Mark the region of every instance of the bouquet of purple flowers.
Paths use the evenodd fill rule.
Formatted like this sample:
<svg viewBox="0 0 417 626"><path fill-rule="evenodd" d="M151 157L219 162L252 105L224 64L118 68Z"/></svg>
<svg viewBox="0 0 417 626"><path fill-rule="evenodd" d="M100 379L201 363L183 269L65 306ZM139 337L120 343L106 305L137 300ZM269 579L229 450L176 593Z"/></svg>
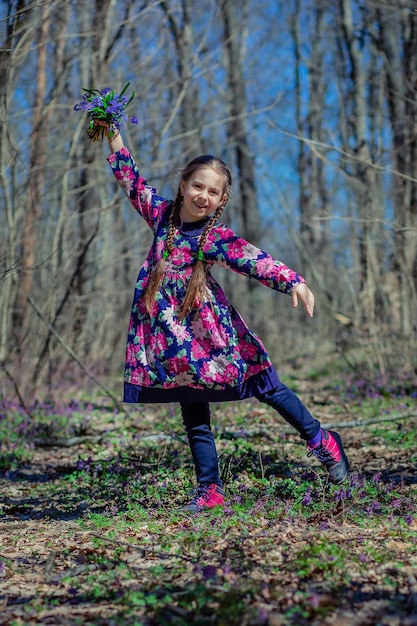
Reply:
<svg viewBox="0 0 417 626"><path fill-rule="evenodd" d="M108 87L101 91L94 89L87 89L83 88L84 93L82 101L74 106L74 109L78 111L87 111L90 119L87 135L91 141L103 140L105 130L105 126L93 124L95 119L109 123L109 137L112 138L114 134L122 128L127 121L137 124L138 122L137 117L130 117L125 113L125 109L135 96L134 91L129 99L124 95L130 85L129 81L125 86L120 94L116 93Z"/></svg>

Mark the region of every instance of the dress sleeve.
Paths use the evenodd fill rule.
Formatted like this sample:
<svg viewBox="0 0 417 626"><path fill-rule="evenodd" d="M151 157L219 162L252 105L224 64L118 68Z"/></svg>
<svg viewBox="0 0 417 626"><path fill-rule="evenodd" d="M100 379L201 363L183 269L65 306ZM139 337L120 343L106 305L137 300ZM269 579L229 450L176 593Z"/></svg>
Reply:
<svg viewBox="0 0 417 626"><path fill-rule="evenodd" d="M124 146L121 150L110 155L107 159L111 167L116 179L126 194L131 204L146 221L155 232L156 226L170 201L159 196L155 188L147 185L146 180L140 176L139 170L133 157Z"/></svg>
<svg viewBox="0 0 417 626"><path fill-rule="evenodd" d="M208 237L204 250L204 254L207 260L259 281L261 283L275 290L288 294L298 285L306 282L303 277L280 261L273 258L267 253L241 238L223 224L219 224L213 228Z"/></svg>

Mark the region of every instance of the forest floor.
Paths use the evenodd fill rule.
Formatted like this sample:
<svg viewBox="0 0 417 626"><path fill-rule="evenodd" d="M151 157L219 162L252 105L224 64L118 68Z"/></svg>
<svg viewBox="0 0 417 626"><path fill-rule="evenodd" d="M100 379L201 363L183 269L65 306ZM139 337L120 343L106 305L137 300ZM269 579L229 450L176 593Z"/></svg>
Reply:
<svg viewBox="0 0 417 626"><path fill-rule="evenodd" d="M213 421L227 497L226 507L198 515L184 513L182 507L193 484L193 470L176 406L129 407L124 415L101 399L34 406L30 418L15 404L3 400L0 423L1 448L0 461L0 623L16 626L24 624L76 625L83 624L152 626L157 625L276 626L331 625L344 626L411 626L417 624L417 400L411 380L389 385L341 376L337 382L334 372L326 376L300 375L286 381L322 422L340 431L352 467L349 479L342 485L329 485L322 469L306 452L304 445L273 411L254 401L212 405Z"/></svg>

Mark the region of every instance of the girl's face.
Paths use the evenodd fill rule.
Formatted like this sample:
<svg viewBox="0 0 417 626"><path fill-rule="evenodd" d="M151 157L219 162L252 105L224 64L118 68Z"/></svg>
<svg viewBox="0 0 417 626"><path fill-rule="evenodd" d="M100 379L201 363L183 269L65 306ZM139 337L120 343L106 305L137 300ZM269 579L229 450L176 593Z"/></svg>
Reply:
<svg viewBox="0 0 417 626"><path fill-rule="evenodd" d="M212 214L217 208L221 204L227 200L227 196L225 192L225 179L224 175L218 173L210 167L203 166L198 169L186 180L182 180L180 184L180 188L183 199L183 204L179 212L180 219L184 222L192 222L200 220Z"/></svg>

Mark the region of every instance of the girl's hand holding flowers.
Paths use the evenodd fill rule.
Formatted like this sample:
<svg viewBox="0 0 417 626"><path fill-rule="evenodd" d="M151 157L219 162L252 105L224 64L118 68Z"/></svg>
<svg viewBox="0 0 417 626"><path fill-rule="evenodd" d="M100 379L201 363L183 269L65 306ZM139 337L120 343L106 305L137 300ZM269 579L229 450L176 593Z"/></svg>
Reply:
<svg viewBox="0 0 417 626"><path fill-rule="evenodd" d="M112 136L110 139L110 124L105 121L94 119L92 123L96 126L102 127L102 132L105 137L107 137L111 151L114 153L121 150L124 146L124 144L120 131L116 130L112 132Z"/></svg>
<svg viewBox="0 0 417 626"><path fill-rule="evenodd" d="M125 109L132 100L134 96L134 91L129 99L124 95L130 83L128 82L119 95L109 88L106 88L101 91L94 89L83 89L84 93L82 101L74 106L75 110L87 111L90 118L89 126L87 130L87 134L91 141L103 140L104 136L107 134L110 140L117 134L127 121L134 123L139 123L136 117L130 117L125 113Z"/></svg>

